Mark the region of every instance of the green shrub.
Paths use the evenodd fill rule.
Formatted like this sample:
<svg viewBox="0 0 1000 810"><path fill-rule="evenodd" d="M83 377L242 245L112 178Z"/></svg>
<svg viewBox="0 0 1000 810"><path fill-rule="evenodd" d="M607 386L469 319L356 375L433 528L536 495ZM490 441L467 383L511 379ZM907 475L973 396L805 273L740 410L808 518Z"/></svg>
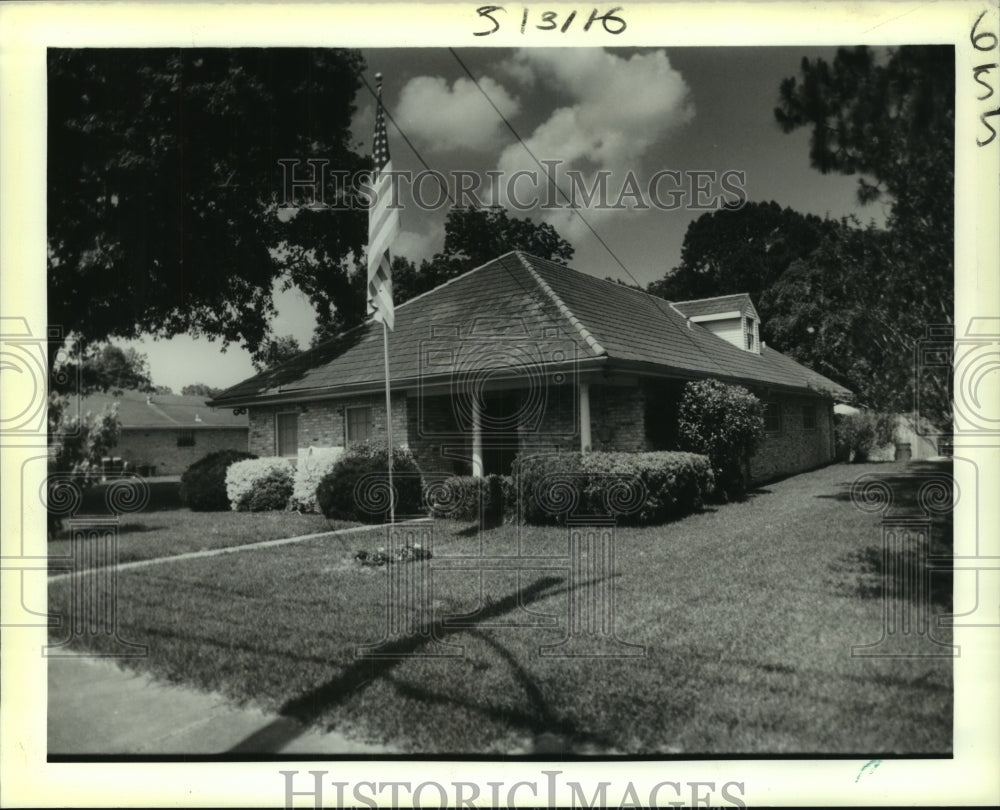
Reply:
<svg viewBox="0 0 1000 810"><path fill-rule="evenodd" d="M681 449L708 456L715 474L717 490L720 496L727 498L740 497L746 492L750 458L759 446L764 436L763 406L757 398L745 388L710 379L687 383L679 408L678 419L678 439Z"/></svg>
<svg viewBox="0 0 1000 810"><path fill-rule="evenodd" d="M316 491L319 483L325 475L329 473L344 454L343 447L334 447L330 448L311 448L306 452L299 455L293 479L293 490L289 504L290 508L303 512L319 512L319 507L316 498Z"/></svg>
<svg viewBox="0 0 1000 810"><path fill-rule="evenodd" d="M209 454L194 463L182 474L180 484L180 495L182 503L193 511L221 511L231 509L226 490L226 473L229 466L238 461L258 458L254 454L236 450L220 450Z"/></svg>
<svg viewBox="0 0 1000 810"><path fill-rule="evenodd" d="M575 452L523 457L518 460L515 479L518 485L522 519L535 524L562 524L571 516L615 516L621 524L646 525L662 523L700 509L705 499L713 490L714 478L709 459L705 456L683 452L598 452L583 454Z"/></svg>
<svg viewBox="0 0 1000 810"><path fill-rule="evenodd" d="M838 458L847 461L852 460L856 463L865 462L874 449L893 443L895 439L895 419L893 415L873 411L863 410L853 414L835 415L834 421L835 451Z"/></svg>
<svg viewBox="0 0 1000 810"><path fill-rule="evenodd" d="M387 468L388 452L383 443L370 443L349 447L345 454L321 480L316 491L316 499L321 512L328 518L359 521L365 523L378 523L386 521L389 515L388 478ZM411 453L401 448L393 448L393 483L396 495L395 512L396 516L411 516L423 513L422 483L419 470Z"/></svg>
<svg viewBox="0 0 1000 810"><path fill-rule="evenodd" d="M428 486L426 500L433 516L451 518L458 520L479 520L481 513L487 523L496 524L512 519L516 513L515 493L511 477L492 474L484 477L462 476L451 476L438 483Z"/></svg>
<svg viewBox="0 0 1000 810"><path fill-rule="evenodd" d="M235 511L260 511L286 508L293 489L292 478L295 468L291 459L283 457L265 457L238 461L229 466L226 475L226 490L231 509Z"/></svg>

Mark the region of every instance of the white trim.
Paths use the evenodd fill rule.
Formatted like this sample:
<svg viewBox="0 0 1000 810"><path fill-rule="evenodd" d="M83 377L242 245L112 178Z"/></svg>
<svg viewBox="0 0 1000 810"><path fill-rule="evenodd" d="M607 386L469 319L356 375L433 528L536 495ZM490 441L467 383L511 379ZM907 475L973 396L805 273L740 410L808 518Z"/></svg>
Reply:
<svg viewBox="0 0 1000 810"><path fill-rule="evenodd" d="M744 316L743 312L739 310L734 310L721 313L717 313L693 316L688 317L691 321L696 323L709 321L740 318Z"/></svg>
<svg viewBox="0 0 1000 810"><path fill-rule="evenodd" d="M589 391L590 387L588 383L579 382L579 407L580 429L580 448L581 452L588 452L592 449L591 426L591 416Z"/></svg>

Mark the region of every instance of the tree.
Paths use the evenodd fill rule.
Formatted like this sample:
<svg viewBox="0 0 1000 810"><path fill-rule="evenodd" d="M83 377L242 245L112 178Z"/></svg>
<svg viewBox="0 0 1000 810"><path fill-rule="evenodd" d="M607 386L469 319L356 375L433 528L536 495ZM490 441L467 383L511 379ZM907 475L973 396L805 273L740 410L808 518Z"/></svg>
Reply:
<svg viewBox="0 0 1000 810"><path fill-rule="evenodd" d="M953 323L954 245L954 49L950 46L906 46L891 50L883 65L869 48L839 49L833 62L802 60L801 82L792 77L782 81L776 118L786 133L802 127L811 127L810 160L819 171L859 175L858 198L865 203L881 198L890 206L885 235L829 239L786 286L785 298L793 297L792 287L827 271L849 276L835 307L826 317L831 320L860 309L865 312L860 340L870 350L859 357L871 363L873 346L881 354L880 373L897 381L879 391L871 389L871 406L881 410L906 410L912 407L915 382L914 349L929 325ZM921 383L926 416L943 428L951 424L950 372L942 366L938 376L924 373ZM873 264L846 265L842 254L856 252L858 243L867 243ZM841 356L838 361L848 365L854 358ZM879 250L870 250L876 237L881 243Z"/></svg>
<svg viewBox="0 0 1000 810"><path fill-rule="evenodd" d="M743 292L749 293L761 316L765 335L770 313L769 287L778 280L793 261L809 255L819 244L825 234L838 227L838 223L811 215L805 215L772 201L748 204L737 210L721 210L703 214L689 225L684 237L680 264L668 272L664 278L649 285L648 292L674 302Z"/></svg>
<svg viewBox="0 0 1000 810"><path fill-rule="evenodd" d="M187 396L202 396L206 398L213 398L222 392L224 389L215 387L202 383L195 383L184 386L181 391L181 394Z"/></svg>
<svg viewBox="0 0 1000 810"><path fill-rule="evenodd" d="M560 236L552 225L527 219L511 218L505 208L494 207L486 209L452 209L446 218L444 249L429 261L424 261L418 271L412 263L400 266L400 275L393 278L395 299L398 304L513 250L521 250L536 256L565 265L572 257L574 252L572 245Z"/></svg>
<svg viewBox="0 0 1000 810"><path fill-rule="evenodd" d="M286 335L275 339L268 340L259 357L252 360L255 369L260 372L280 364L299 354L301 349L295 337L291 335Z"/></svg>
<svg viewBox="0 0 1000 810"><path fill-rule="evenodd" d="M95 391L152 390L147 356L132 348L124 349L108 344L68 358L60 368L63 373L55 376L57 386L62 393L87 394Z"/></svg>
<svg viewBox="0 0 1000 810"><path fill-rule="evenodd" d="M323 176L327 204L354 193L338 186L334 170L356 171L366 164L351 148L350 125L363 62L358 52L329 49L89 49L48 50L48 320L85 343L150 335L202 334L258 352L268 336L274 284L299 286L317 307L338 305L347 286L348 254L360 255L366 236L365 211L289 208L279 217L286 187L279 159L297 159L296 177L309 173L308 158L330 161ZM289 204L303 203L314 190L298 187Z"/></svg>

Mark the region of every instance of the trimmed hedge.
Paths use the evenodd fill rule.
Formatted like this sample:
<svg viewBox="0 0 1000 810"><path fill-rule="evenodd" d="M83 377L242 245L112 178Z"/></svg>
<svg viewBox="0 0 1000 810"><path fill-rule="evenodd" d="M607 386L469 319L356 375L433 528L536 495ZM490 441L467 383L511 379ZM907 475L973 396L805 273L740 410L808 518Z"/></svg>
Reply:
<svg viewBox="0 0 1000 810"><path fill-rule="evenodd" d="M657 524L697 511L714 489L714 476L709 459L703 455L681 452L595 452L583 454L575 452L523 457L516 464L522 519L533 524L564 524L569 517L614 516L620 524L641 525Z"/></svg>
<svg viewBox="0 0 1000 810"><path fill-rule="evenodd" d="M492 474L484 477L462 476L452 476L428 486L425 496L432 515L437 518L449 518L466 521L480 519L480 504L482 504L482 516L487 523L498 523L516 518L516 491L511 477Z"/></svg>
<svg viewBox="0 0 1000 810"><path fill-rule="evenodd" d="M328 518L358 521L364 523L381 523L387 520L389 513L388 480L388 451L383 443L351 446L330 472L321 479L316 491L316 499L322 514ZM395 512L397 516L410 516L424 513L422 480L415 460L408 450L393 448L393 483L396 494Z"/></svg>
<svg viewBox="0 0 1000 810"><path fill-rule="evenodd" d="M258 458L253 453L228 449L213 452L190 465L181 477L179 491L182 504L194 511L226 511L230 509L230 504L226 489L226 473L229 466L238 461Z"/></svg>
<svg viewBox="0 0 1000 810"><path fill-rule="evenodd" d="M293 490L289 504L290 508L298 511L315 513L320 511L316 497L317 488L323 477L333 470L337 463L344 456L344 450L341 446L330 448L311 448L306 452L299 455L293 479Z"/></svg>
<svg viewBox="0 0 1000 810"><path fill-rule="evenodd" d="M266 511L286 508L293 489L292 478L294 471L294 464L290 459L282 457L266 457L235 462L226 472L226 489L231 509L235 511Z"/></svg>

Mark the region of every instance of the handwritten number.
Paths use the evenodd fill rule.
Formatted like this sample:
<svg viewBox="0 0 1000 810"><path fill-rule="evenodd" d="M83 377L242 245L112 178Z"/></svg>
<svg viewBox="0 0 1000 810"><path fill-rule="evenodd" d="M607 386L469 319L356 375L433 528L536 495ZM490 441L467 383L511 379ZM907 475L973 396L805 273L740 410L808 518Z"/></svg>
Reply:
<svg viewBox="0 0 1000 810"><path fill-rule="evenodd" d="M490 5L480 7L476 10L480 17L484 17L488 19L492 22L494 27L488 31L474 32L474 36L486 36L494 33L499 30L500 25L497 19L492 16L495 12L502 11L507 11L501 6Z"/></svg>
<svg viewBox="0 0 1000 810"><path fill-rule="evenodd" d="M544 11L541 16L544 24L540 24L535 27L541 30L552 30L556 28L557 24L555 20L556 14L554 11Z"/></svg>
<svg viewBox="0 0 1000 810"><path fill-rule="evenodd" d="M984 10L974 23L970 35L970 39L973 46L976 50L983 51L988 51L997 47L998 39L994 33L987 31L977 34L976 31L980 22L988 11ZM986 46L981 46L980 43L984 38L989 40L990 44Z"/></svg>
<svg viewBox="0 0 1000 810"><path fill-rule="evenodd" d="M560 30L563 34L567 31L571 24L577 13L574 9L568 16L566 20Z"/></svg>
<svg viewBox="0 0 1000 810"><path fill-rule="evenodd" d="M980 78L980 74L987 72L998 67L998 63L987 63L973 68L973 80L984 87L987 92L983 95L976 97L981 101L990 98L994 93L994 88L987 82Z"/></svg>
<svg viewBox="0 0 1000 810"><path fill-rule="evenodd" d="M991 133L988 139L984 141L977 139L977 145L981 147L989 145L997 136L997 130L992 126L990 122L986 120L988 116L993 116L1000 115L1000 106L997 109L983 113L980 117L981 122Z"/></svg>
<svg viewBox="0 0 1000 810"><path fill-rule="evenodd" d="M600 20L606 32L615 35L622 33L626 29L627 25L624 19L616 15L616 12L620 11L622 7L615 7L603 15L599 16L597 9L593 9L588 20L584 26L584 32L588 31L595 21Z"/></svg>

